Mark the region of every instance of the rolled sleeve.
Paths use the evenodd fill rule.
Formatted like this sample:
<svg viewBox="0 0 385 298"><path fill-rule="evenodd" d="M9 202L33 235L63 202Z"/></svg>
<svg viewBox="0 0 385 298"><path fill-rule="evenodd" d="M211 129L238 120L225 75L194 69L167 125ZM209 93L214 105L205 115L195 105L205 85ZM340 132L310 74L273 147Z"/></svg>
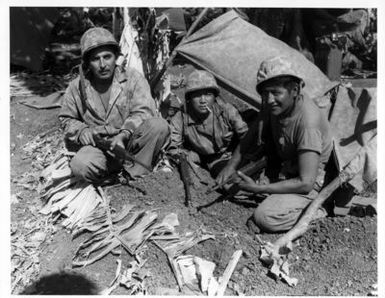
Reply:
<svg viewBox="0 0 385 298"><path fill-rule="evenodd" d="M300 151L313 151L319 154L323 153L322 152L322 134L320 130L315 128L308 128L299 132L297 142L297 150Z"/></svg>
<svg viewBox="0 0 385 298"><path fill-rule="evenodd" d="M238 111L235 107L231 105L227 105L227 109L231 125L236 133L240 139L244 137L246 134L248 130L248 126L244 120L242 118Z"/></svg>

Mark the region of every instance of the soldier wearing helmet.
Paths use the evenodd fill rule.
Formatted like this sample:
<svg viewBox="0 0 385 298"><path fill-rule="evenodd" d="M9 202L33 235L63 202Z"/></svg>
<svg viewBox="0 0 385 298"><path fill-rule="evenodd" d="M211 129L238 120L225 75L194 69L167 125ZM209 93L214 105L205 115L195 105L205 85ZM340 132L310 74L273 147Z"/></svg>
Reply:
<svg viewBox="0 0 385 298"><path fill-rule="evenodd" d="M95 138L107 138L112 141L110 150L113 150L117 146L127 150L143 163L151 166L169 135L169 129L166 121L156 116L155 111L155 104L150 92L149 84L143 76L135 70L130 68L125 69L115 64L120 51L119 45L111 33L104 28L96 27L88 30L84 33L80 40L82 60L79 77L71 82L66 91L59 116L64 130L66 144L68 149L77 151L70 163L74 175L92 183L102 182L111 173L117 172L124 168L123 172L127 178L134 178L149 172L139 164L122 164L122 161L115 159L109 151L104 151L96 146Z"/></svg>
<svg viewBox="0 0 385 298"><path fill-rule="evenodd" d="M240 179L236 182L241 189L256 194L267 194L266 198L259 205L251 218L259 229L269 232L285 231L291 229L310 201L316 197L324 182L325 174L324 168L329 159L332 148L332 141L330 129L326 116L316 105L313 100L304 96L301 90L305 86L301 76L295 72L295 68L288 58L279 56L268 59L261 63L257 76L257 91L261 95L264 109L268 114L265 121L263 135L268 154L268 171L275 174L270 176L270 183L261 185L242 173L238 172ZM238 155L234 155L228 165L226 174L221 179L236 171L238 161L242 159L243 147L249 148L258 135L258 126L252 126L240 145ZM318 212L317 216L326 216L326 212L322 207ZM273 163L277 167L275 172L272 167Z"/></svg>
<svg viewBox="0 0 385 298"><path fill-rule="evenodd" d="M179 154L181 150L187 151L190 161L200 164L209 170L214 178L219 172L228 161L238 141L244 136L248 129L247 125L242 119L239 113L233 105L224 102L219 96L219 89L216 80L212 74L203 70L194 70L188 77L185 92L185 99L184 110L176 113L170 122L171 128L171 144L169 148L169 152L175 155Z"/></svg>

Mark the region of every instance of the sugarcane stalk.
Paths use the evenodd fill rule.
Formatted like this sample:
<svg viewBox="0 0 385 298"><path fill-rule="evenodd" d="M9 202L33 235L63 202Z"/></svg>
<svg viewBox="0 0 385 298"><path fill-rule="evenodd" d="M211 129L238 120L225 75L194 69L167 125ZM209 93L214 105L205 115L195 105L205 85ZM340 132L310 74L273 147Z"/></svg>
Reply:
<svg viewBox="0 0 385 298"><path fill-rule="evenodd" d="M279 249L280 248L285 246L290 242L304 234L307 231L308 227L313 219L316 212L330 195L342 184L347 181L348 175L340 175L335 178L318 194L317 198L312 201L301 218L293 228L281 237L275 241L274 245L277 249L277 254Z"/></svg>

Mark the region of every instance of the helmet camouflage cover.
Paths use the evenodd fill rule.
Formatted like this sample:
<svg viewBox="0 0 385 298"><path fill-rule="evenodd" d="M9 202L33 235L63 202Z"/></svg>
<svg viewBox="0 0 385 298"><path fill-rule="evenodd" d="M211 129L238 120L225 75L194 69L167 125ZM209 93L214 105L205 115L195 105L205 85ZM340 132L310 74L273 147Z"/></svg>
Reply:
<svg viewBox="0 0 385 298"><path fill-rule="evenodd" d="M256 88L259 93L261 86L269 80L280 77L290 76L295 78L301 83L301 87L303 87L304 83L301 77L297 73L294 69L294 67L290 61L289 58L281 56L277 56L272 58L267 59L262 62L257 73L257 84Z"/></svg>
<svg viewBox="0 0 385 298"><path fill-rule="evenodd" d="M216 80L212 74L204 70L195 70L188 76L187 80L185 93L186 99L190 93L199 90L207 89L211 89L214 90L216 97L219 93L219 88L217 84Z"/></svg>
<svg viewBox="0 0 385 298"><path fill-rule="evenodd" d="M115 39L111 32L101 27L95 27L87 30L82 36L80 41L81 53L83 60L86 60L87 56L89 55L90 51L96 48L103 46L112 46L117 51L119 51L119 45Z"/></svg>

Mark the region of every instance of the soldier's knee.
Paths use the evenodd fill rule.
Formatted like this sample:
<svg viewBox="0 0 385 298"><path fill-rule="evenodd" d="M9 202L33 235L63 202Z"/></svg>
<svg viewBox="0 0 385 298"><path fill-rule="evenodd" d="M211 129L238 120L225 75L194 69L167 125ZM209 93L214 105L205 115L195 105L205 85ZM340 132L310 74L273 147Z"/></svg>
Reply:
<svg viewBox="0 0 385 298"><path fill-rule="evenodd" d="M273 213L262 205L259 205L254 212L253 217L255 224L262 230L266 232L277 232L281 230L278 222Z"/></svg>
<svg viewBox="0 0 385 298"><path fill-rule="evenodd" d="M75 155L72 159L70 163L70 166L74 175L75 176L84 180L89 181L89 179L92 175L91 171L90 173L90 168L87 162L85 162L82 158L77 155Z"/></svg>
<svg viewBox="0 0 385 298"><path fill-rule="evenodd" d="M148 123L147 124L149 127L151 134L154 135L158 136L165 137L169 134L169 126L166 120L162 118L158 117L160 118L152 118L147 120Z"/></svg>
<svg viewBox="0 0 385 298"><path fill-rule="evenodd" d="M75 155L71 161L70 166L74 175L79 178L86 181L91 183L96 182L99 178L97 174L92 169L91 163L89 161L85 160L80 157L76 155Z"/></svg>
<svg viewBox="0 0 385 298"><path fill-rule="evenodd" d="M100 161L100 165L97 165L98 158L86 150L81 149L72 159L70 163L71 170L75 176L80 178L90 183L94 183L99 181L106 175L106 171L102 165L103 161Z"/></svg>

